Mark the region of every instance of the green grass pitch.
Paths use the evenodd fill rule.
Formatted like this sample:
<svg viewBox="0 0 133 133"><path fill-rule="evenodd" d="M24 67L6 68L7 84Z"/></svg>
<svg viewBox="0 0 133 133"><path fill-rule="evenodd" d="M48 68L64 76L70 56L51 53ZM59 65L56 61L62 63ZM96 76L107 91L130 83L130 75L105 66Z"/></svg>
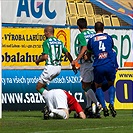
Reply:
<svg viewBox="0 0 133 133"><path fill-rule="evenodd" d="M105 117L103 116L103 112L101 112L101 119L90 119L88 118L84 120L80 119L73 118L73 111L71 114L69 119L67 120L63 120L59 119L57 120L53 119L47 120L43 120L43 114L39 111L3 111L2 115L2 119L0 119L0 133L133 133L133 110L117 110L117 115L114 119L111 115L109 117Z"/></svg>

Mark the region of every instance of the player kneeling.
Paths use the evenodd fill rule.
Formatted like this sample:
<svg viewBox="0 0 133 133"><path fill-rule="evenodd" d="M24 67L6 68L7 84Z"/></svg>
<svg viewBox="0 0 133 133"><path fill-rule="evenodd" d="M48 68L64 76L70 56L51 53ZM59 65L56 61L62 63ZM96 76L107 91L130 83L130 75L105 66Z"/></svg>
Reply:
<svg viewBox="0 0 133 133"><path fill-rule="evenodd" d="M46 103L46 107L44 107L44 112L43 110L44 115L44 119L55 118L68 119L69 117L69 113L72 111L76 111L76 112L79 116L80 118L85 119L86 117L86 115L84 113L82 108L75 98L66 91L65 90L57 89L54 89L50 90L45 90L43 95Z"/></svg>

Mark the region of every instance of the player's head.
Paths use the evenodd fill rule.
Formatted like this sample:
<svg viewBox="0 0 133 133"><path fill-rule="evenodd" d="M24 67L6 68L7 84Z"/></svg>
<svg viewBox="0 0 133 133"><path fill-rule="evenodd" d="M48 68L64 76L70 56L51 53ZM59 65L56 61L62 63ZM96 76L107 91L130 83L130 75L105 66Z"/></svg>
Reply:
<svg viewBox="0 0 133 133"><path fill-rule="evenodd" d="M96 22L94 27L96 32L96 33L101 32L103 32L104 28L104 24L101 22Z"/></svg>
<svg viewBox="0 0 133 133"><path fill-rule="evenodd" d="M52 37L50 36L54 36L54 27L52 26L47 26L44 30L44 34L46 37L47 38Z"/></svg>
<svg viewBox="0 0 133 133"><path fill-rule="evenodd" d="M87 27L87 22L85 18L80 18L77 20L77 24L79 28L79 30L86 29Z"/></svg>

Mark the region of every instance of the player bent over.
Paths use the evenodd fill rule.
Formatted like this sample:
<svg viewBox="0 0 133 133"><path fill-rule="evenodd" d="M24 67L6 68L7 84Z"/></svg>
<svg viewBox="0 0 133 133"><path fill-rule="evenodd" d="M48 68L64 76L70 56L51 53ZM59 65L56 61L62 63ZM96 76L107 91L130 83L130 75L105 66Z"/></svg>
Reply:
<svg viewBox="0 0 133 133"><path fill-rule="evenodd" d="M55 89L49 90L49 91L45 89L43 93L43 96L45 100L46 104L46 105L48 108L47 110L45 107L44 114L44 119L49 119L49 117L53 118L57 118L68 119L69 117L69 112L74 111L78 114L80 118L85 119L86 117L86 115L84 113L82 108L75 98L66 91L61 89Z"/></svg>

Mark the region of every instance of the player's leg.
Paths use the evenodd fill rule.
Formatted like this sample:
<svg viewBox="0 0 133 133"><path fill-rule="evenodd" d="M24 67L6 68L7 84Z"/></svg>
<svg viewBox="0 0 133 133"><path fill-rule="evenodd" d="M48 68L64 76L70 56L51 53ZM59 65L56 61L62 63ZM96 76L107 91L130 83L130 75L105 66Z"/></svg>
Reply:
<svg viewBox="0 0 133 133"><path fill-rule="evenodd" d="M51 100L48 100L47 103L49 104L47 104L49 112L47 112L44 114L45 118L46 119L47 118L48 120L50 116L50 118L59 119L68 119L69 117L68 113L68 109L62 108L56 108L57 106L55 102L57 101L54 99L53 99L51 103ZM59 106L62 107L64 106Z"/></svg>
<svg viewBox="0 0 133 133"><path fill-rule="evenodd" d="M49 84L52 79L59 75L59 74L61 70L61 66L57 66L47 65L49 66L45 66L43 71L39 78L39 80L36 86L36 90L41 94L43 94L43 92L46 88L47 90L47 84Z"/></svg>
<svg viewBox="0 0 133 133"><path fill-rule="evenodd" d="M82 87L85 92L85 94L87 98L86 97L87 103L86 107L90 107L91 105L92 100L95 104L99 104L99 103L94 92L91 88L91 82L86 83L86 82L81 81L82 83Z"/></svg>
<svg viewBox="0 0 133 133"><path fill-rule="evenodd" d="M87 118L100 118L100 113L99 112L101 108L99 101L98 101L94 92L91 88L91 83L86 83L82 81L82 87L84 91L85 91L87 104L85 109L85 113ZM97 112L96 110L95 114L92 110L92 103L95 103L96 107Z"/></svg>
<svg viewBox="0 0 133 133"><path fill-rule="evenodd" d="M62 103L57 102L57 99L55 98L51 98L53 99L49 99L47 100L46 98L46 102L49 109L49 116L50 118L59 119L59 118L62 119L68 119L69 117L68 113L68 109L65 108L67 108L65 104L64 106ZM59 106L57 105L60 104ZM61 108L58 108L59 107Z"/></svg>
<svg viewBox="0 0 133 133"><path fill-rule="evenodd" d="M116 110L114 108L114 101L116 89L114 86L114 83L116 71L115 68L114 69L112 65L110 65L110 70L107 74L108 83L109 89L108 88L109 98L109 104L110 102L109 107L110 111L113 117L117 116L116 115Z"/></svg>
<svg viewBox="0 0 133 133"><path fill-rule="evenodd" d="M116 89L113 84L112 81L109 81L109 85L111 82L111 84L108 90L109 96L109 103L113 105L114 105L114 101Z"/></svg>
<svg viewBox="0 0 133 133"><path fill-rule="evenodd" d="M49 76L47 76L48 74L48 66L45 66L43 71L39 78L38 82L36 86L36 90L41 94L43 94L43 92L46 88L48 82L49 81L45 78Z"/></svg>
<svg viewBox="0 0 133 133"><path fill-rule="evenodd" d="M59 118L64 119L68 119L69 118L68 114L68 110L67 109L59 108L57 109L53 109L51 113L50 112L50 117L56 118L59 119ZM51 114L52 114L52 115L51 116Z"/></svg>
<svg viewBox="0 0 133 133"><path fill-rule="evenodd" d="M86 101L86 108L87 108L91 107L92 103L92 99L91 101L90 97L88 97L86 92L83 93L85 93ZM83 88L83 87L82 86L82 88Z"/></svg>
<svg viewBox="0 0 133 133"><path fill-rule="evenodd" d="M112 86L114 85L110 86L108 91L109 95L109 104L110 102L109 107L110 111L113 117L117 116L115 115L117 114L115 109L114 108L114 104L115 92L116 90L114 86Z"/></svg>
<svg viewBox="0 0 133 133"><path fill-rule="evenodd" d="M50 119L49 118L49 112L50 114L49 109L47 105L45 105L42 111L43 115L43 119L46 120Z"/></svg>
<svg viewBox="0 0 133 133"><path fill-rule="evenodd" d="M86 107L84 111L84 112L87 118L94 118L94 115L92 109L92 102L91 98L87 95L87 92L85 92L86 102Z"/></svg>
<svg viewBox="0 0 133 133"><path fill-rule="evenodd" d="M55 108L52 110L50 111L54 113L56 117L59 117L64 119L68 119L69 117L68 107L67 100L67 96L64 91L59 89L59 90L54 92L54 102L53 100Z"/></svg>
<svg viewBox="0 0 133 133"><path fill-rule="evenodd" d="M36 86L36 90L41 94L43 94L43 92L46 88L47 83L46 85L46 83L41 83L39 80Z"/></svg>
<svg viewBox="0 0 133 133"><path fill-rule="evenodd" d="M106 79L102 82L102 88L103 92L107 91L109 89L108 82Z"/></svg>
<svg viewBox="0 0 133 133"><path fill-rule="evenodd" d="M108 116L109 116L108 110L106 104L105 103L104 94L101 87L102 85L102 83L100 84L95 83L96 85L97 90L96 88L96 94L102 106L104 115L105 117Z"/></svg>
<svg viewBox="0 0 133 133"><path fill-rule="evenodd" d="M45 100L45 105L42 112L45 120L49 119L49 115L52 109L53 110L54 109L53 98L52 91L49 91L45 89L42 94L44 96Z"/></svg>
<svg viewBox="0 0 133 133"><path fill-rule="evenodd" d="M94 80L94 76L93 71L92 63L85 63L81 65L80 68L80 72L82 85L82 89L86 92L86 96L89 98L86 100L90 100L91 99L97 106L99 103L94 92L91 88L92 81ZM91 101L88 101L88 105L90 102Z"/></svg>
<svg viewBox="0 0 133 133"><path fill-rule="evenodd" d="M106 106L105 101L104 94L102 88L102 82L105 80L104 75L104 67L100 66L96 67L94 69L94 79L96 90L96 94L102 106L105 118L107 116L109 116L108 110Z"/></svg>

